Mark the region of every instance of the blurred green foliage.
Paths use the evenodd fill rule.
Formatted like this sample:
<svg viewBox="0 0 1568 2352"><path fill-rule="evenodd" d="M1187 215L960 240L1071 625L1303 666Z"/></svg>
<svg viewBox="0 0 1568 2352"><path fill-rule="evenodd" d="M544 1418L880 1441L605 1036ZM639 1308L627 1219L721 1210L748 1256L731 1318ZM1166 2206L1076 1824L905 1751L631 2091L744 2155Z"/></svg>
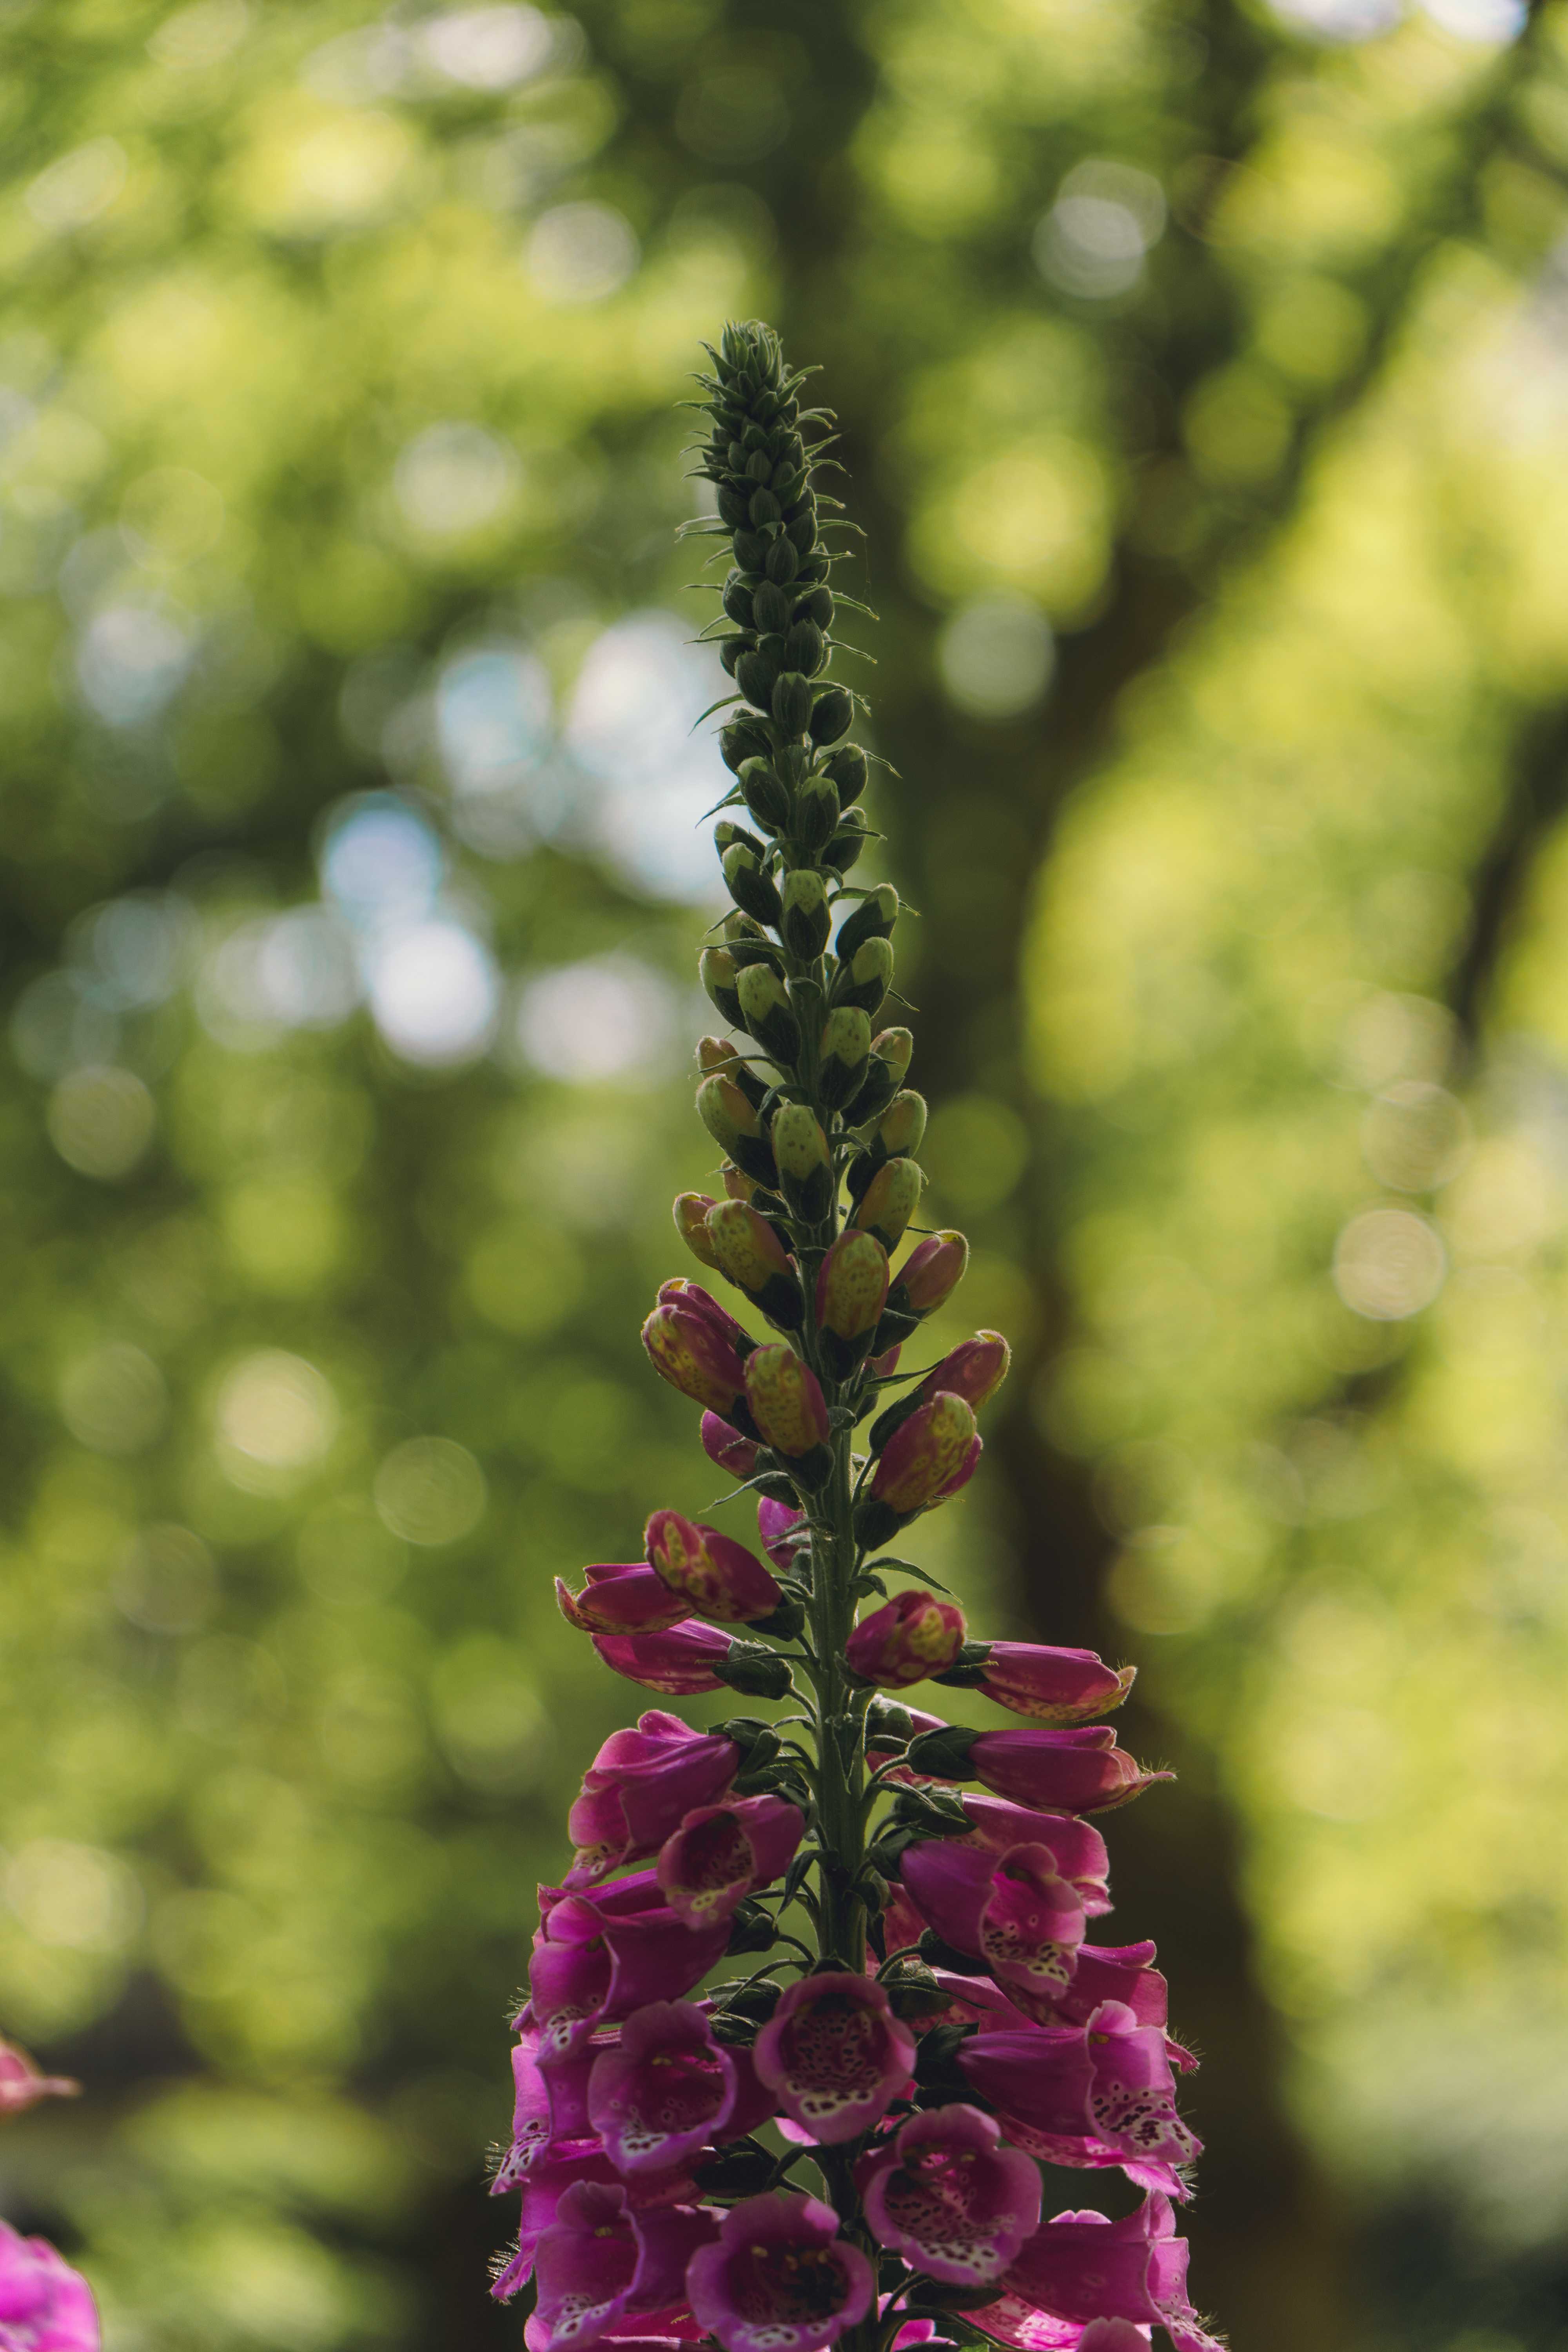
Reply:
<svg viewBox="0 0 1568 2352"><path fill-rule="evenodd" d="M666 1204L706 1163L683 1085L711 860L693 821L722 787L695 718L720 683L689 635L676 408L700 336L757 310L828 371L883 618L871 687L898 877L922 911L916 996L935 1210L977 1243L952 1328L1000 1324L1021 1350L988 1475L927 1546L1019 1630L1102 1642L1143 1662L1143 1744L1177 1752L1184 1782L1117 1825L1122 1932L1162 1937L1179 2021L1201 2030L1210 2189L1195 2221L1199 2291L1253 2347L1559 2352L1568 2336L1563 2179L1563 1661L1568 1549L1562 1358L1568 793L1567 16L1488 0L1143 8L1133 0L805 0L786 16L734 0L589 0L581 11L19 0L4 14L0 337L0 881L10 1043L0 1093L8 1222L0 2023L84 2076L89 2096L7 2137L6 2207L80 2248L119 2352L280 2352L519 2341L481 2285L507 2216L484 2202L481 2150L507 2123L504 2012L583 1760L632 1706L555 1615L552 1577L635 1550L647 1510L712 1499L685 1410L647 1374L635 1333L648 1291L680 1265Z"/></svg>

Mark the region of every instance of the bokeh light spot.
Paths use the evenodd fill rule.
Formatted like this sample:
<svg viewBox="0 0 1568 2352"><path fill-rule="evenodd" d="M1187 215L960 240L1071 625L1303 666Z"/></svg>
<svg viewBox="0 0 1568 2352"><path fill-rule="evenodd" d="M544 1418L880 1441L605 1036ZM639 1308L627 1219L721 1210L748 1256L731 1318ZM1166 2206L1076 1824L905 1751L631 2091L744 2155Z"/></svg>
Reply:
<svg viewBox="0 0 1568 2352"><path fill-rule="evenodd" d="M247 1358L230 1370L218 1391L216 1418L224 1466L235 1483L269 1492L278 1474L292 1475L307 1469L327 1454L338 1429L340 1410L331 1386L319 1370L306 1360L283 1350L266 1349Z"/></svg>
<svg viewBox="0 0 1568 2352"><path fill-rule="evenodd" d="M482 1055L495 1034L500 997L499 974L489 950L472 932L455 921L437 920L417 925L392 939L377 951L372 966L370 1001L376 1025L390 1047L407 1062L431 1068L455 1067Z"/></svg>
<svg viewBox="0 0 1568 2352"><path fill-rule="evenodd" d="M444 420L426 428L402 450L394 468L394 494L404 518L417 534L437 541L464 539L500 520L515 502L522 473L516 453L498 436L474 422Z"/></svg>
<svg viewBox="0 0 1568 2352"><path fill-rule="evenodd" d="M373 1491L376 1508L388 1530L408 1541L426 1548L452 1543L471 1530L483 1514L488 1496L484 1475L473 1454L456 1442L436 1435L407 1439L387 1454L377 1470Z"/></svg>
<svg viewBox="0 0 1568 2352"><path fill-rule="evenodd" d="M165 1423L168 1408L167 1390L158 1367L143 1351L128 1343L111 1342L74 1361L66 1370L60 1384L60 1411L68 1427L80 1443L99 1452L115 1455L137 1454L156 1440Z"/></svg>
<svg viewBox="0 0 1568 2352"><path fill-rule="evenodd" d="M557 304L586 304L602 300L620 289L636 273L639 246L630 225L619 212L599 203L583 202L556 206L540 217L526 247L526 271L538 293Z"/></svg>
<svg viewBox="0 0 1568 2352"><path fill-rule="evenodd" d="M951 701L983 720L1015 718L1038 704L1048 686L1055 666L1055 642L1049 625L1037 605L1020 597L981 597L961 607L949 620L939 643L938 656L943 684Z"/></svg>
<svg viewBox="0 0 1568 2352"><path fill-rule="evenodd" d="M100 1181L114 1181L129 1174L144 1156L155 1129L155 1108L149 1089L132 1073L110 1066L91 1065L65 1074L52 1092L47 1112L47 1132L58 1154L71 1168Z"/></svg>
<svg viewBox="0 0 1568 2352"><path fill-rule="evenodd" d="M1447 1258L1440 1236L1427 1220L1405 1209L1381 1208L1366 1211L1351 1219L1339 1236L1334 1252L1333 1280L1341 1299L1354 1312L1374 1320L1398 1320L1418 1313L1433 1302L1443 1286Z"/></svg>
<svg viewBox="0 0 1568 2352"><path fill-rule="evenodd" d="M6 1901L28 1934L39 1944L79 1951L106 1953L120 1950L133 1940L141 1927L144 1906L140 1885L132 1870L119 1856L98 1848L55 1838L41 1838L25 1844L5 1865L4 1883Z"/></svg>
<svg viewBox="0 0 1568 2352"><path fill-rule="evenodd" d="M676 1036L676 994L663 976L634 957L614 956L566 965L529 978L520 993L516 1019L517 1042L531 1063L545 1074L574 1084L630 1076L647 1085L666 1076L671 1066Z"/></svg>

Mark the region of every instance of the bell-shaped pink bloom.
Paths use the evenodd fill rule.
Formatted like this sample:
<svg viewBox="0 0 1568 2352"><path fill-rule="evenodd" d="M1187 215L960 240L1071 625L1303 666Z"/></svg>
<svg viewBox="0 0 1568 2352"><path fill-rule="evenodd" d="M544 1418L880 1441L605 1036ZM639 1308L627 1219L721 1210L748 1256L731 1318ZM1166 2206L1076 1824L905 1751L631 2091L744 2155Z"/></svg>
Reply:
<svg viewBox="0 0 1568 2352"><path fill-rule="evenodd" d="M756 1442L745 1436L712 1411L703 1412L700 1427L700 1442L710 1459L738 1480L749 1480L754 1473L758 1450Z"/></svg>
<svg viewBox="0 0 1568 2352"><path fill-rule="evenodd" d="M826 1969L803 1978L790 1986L755 2042L754 2058L759 2079L774 2093L784 2114L819 2143L830 2144L854 2137L875 2123L902 2093L913 2070L915 2042L909 2029L894 2015L885 1989L871 1978Z"/></svg>
<svg viewBox="0 0 1568 2352"><path fill-rule="evenodd" d="M1108 1726L1074 1728L985 1732L974 1738L967 1752L967 1772L995 1794L1026 1807L1066 1814L1110 1810L1133 1799L1153 1782L1173 1777L1167 1772L1145 1772L1128 1751L1117 1748L1115 1730Z"/></svg>
<svg viewBox="0 0 1568 2352"><path fill-rule="evenodd" d="M564 1884L572 1888L594 1884L613 1869L653 1854L692 1808L711 1802L727 1790L742 1761L738 1745L721 1735L698 1733L674 1715L652 1709L641 1716L635 1729L619 1729L606 1739L584 1774L581 1793L568 1815L568 1830L577 1852Z"/></svg>
<svg viewBox="0 0 1568 2352"><path fill-rule="evenodd" d="M803 1511L764 1496L758 1503L759 1535L772 1564L782 1572L788 1572L798 1565L804 1549L809 1546L809 1529Z"/></svg>
<svg viewBox="0 0 1568 2352"><path fill-rule="evenodd" d="M1068 2166L1120 2166L1140 2186L1184 2200L1188 2192L1179 2169L1195 2160L1201 2145L1176 2114L1174 2084L1165 2036L1160 2027L1140 2025L1130 2008L1109 2001L1099 2006L1087 2025L976 2034L959 2052L957 2062L977 2095L996 2113L1010 2141L1045 2161Z"/></svg>
<svg viewBox="0 0 1568 2352"><path fill-rule="evenodd" d="M716 2042L702 2011L688 2001L652 2003L626 2019L616 2045L594 2056L587 2089L587 2111L603 2147L619 2172L629 2177L662 2173L685 2164L713 2138L719 2136L737 2095L740 2078L734 2053Z"/></svg>
<svg viewBox="0 0 1568 2352"><path fill-rule="evenodd" d="M560 1578L554 1586L561 1612L573 1626L587 1633L632 1633L667 1629L689 1614L687 1604L668 1588L647 1562L588 1566L583 1590L574 1595Z"/></svg>
<svg viewBox="0 0 1568 2352"><path fill-rule="evenodd" d="M743 1358L752 1342L739 1326L700 1285L673 1281L662 1286L657 1305L641 1328L643 1343L658 1373L690 1401L731 1419L744 1388Z"/></svg>
<svg viewBox="0 0 1568 2352"><path fill-rule="evenodd" d="M1008 2298L1016 2305L1082 2326L1110 2320L1164 2327L1176 2352L1224 2352L1217 2340L1203 2328L1186 2293L1187 2243L1176 2235L1170 2200L1154 2191L1134 2214L1112 2221L1098 2212L1064 2213L1044 2222L1026 2244L1003 2281ZM972 2315L975 2325L1010 2343L1028 2340L1016 2332L1004 2336L988 2307ZM1022 2325L1021 2315L1012 2321L1015 2331Z"/></svg>
<svg viewBox="0 0 1568 2352"><path fill-rule="evenodd" d="M749 1549L717 1528L689 1521L672 1509L656 1511L647 1523L646 1542L648 1560L657 1576L688 1612L710 1622L725 1624L752 1622L770 1616L784 1597L774 1579Z"/></svg>
<svg viewBox="0 0 1568 2352"><path fill-rule="evenodd" d="M1073 1724L1110 1711L1122 1704L1135 1678L1136 1668L1111 1669L1092 1651L1034 1644L1000 1642L990 1644L977 1686L981 1694L1013 1712L1049 1724Z"/></svg>
<svg viewBox="0 0 1568 2352"><path fill-rule="evenodd" d="M910 1415L890 1437L878 1463L870 1486L871 1496L902 1520L965 1483L980 1455L973 1412L963 1399L942 1391Z"/></svg>
<svg viewBox="0 0 1568 2352"><path fill-rule="evenodd" d="M43 2238L25 2238L0 2221L0 2347L14 2352L99 2352L100 2337L96 2304L86 2282Z"/></svg>
<svg viewBox="0 0 1568 2352"><path fill-rule="evenodd" d="M729 1937L729 1922L695 1928L664 1902L652 1872L636 1874L591 1896L542 1890L543 1927L530 1960L528 2021L540 2030L539 2061L544 2068L578 2053L587 2045L596 2027L617 2021L652 2002L679 2000L695 1987L721 1955Z"/></svg>
<svg viewBox="0 0 1568 2352"><path fill-rule="evenodd" d="M540 2236L536 2253L537 2303L523 2332L527 2352L582 2352L608 2334L657 2333L658 2319L686 2316L685 2276L691 2259L716 2233L712 2210L697 2206L631 2207L625 2189L584 2181L569 2188L560 2199L555 2220Z"/></svg>
<svg viewBox="0 0 1568 2352"><path fill-rule="evenodd" d="M985 1846L999 1853L1018 1843L1044 1844L1051 1850L1059 1874L1076 1885L1088 1916L1098 1916L1111 1909L1109 1893L1109 1855L1103 1836L1088 1822L1077 1817L1041 1812L985 1794L965 1792L961 1800L970 1828L964 1843Z"/></svg>
<svg viewBox="0 0 1568 2352"><path fill-rule="evenodd" d="M746 1360L744 1376L746 1398L756 1426L764 1443L775 1453L793 1460L803 1460L826 1443L831 1433L826 1403L816 1377L789 1345L779 1343L756 1347Z"/></svg>
<svg viewBox="0 0 1568 2352"><path fill-rule="evenodd" d="M587 2085L594 2053L586 2050L545 2070L539 2063L540 2032L531 2024L511 2052L515 2087L512 2143L490 2183L491 2194L501 2194L518 2186L526 2174L560 2160L563 2155L590 2151L597 2145L587 2110Z"/></svg>
<svg viewBox="0 0 1568 2352"><path fill-rule="evenodd" d="M620 1635L594 1635L593 1646L605 1664L633 1683L665 1695L689 1696L724 1687L723 1678L713 1669L728 1656L733 1639L728 1633L686 1617L667 1630Z"/></svg>
<svg viewBox="0 0 1568 2352"><path fill-rule="evenodd" d="M1001 2145L1001 2131L993 2118L973 2106L958 2104L925 2111L908 2119L889 2144L874 2150L856 2171L868 2224L878 2242L933 2279L965 2287L984 2286L1000 2278L1040 2222L1042 2189L1039 2169L1028 2156Z"/></svg>
<svg viewBox="0 0 1568 2352"><path fill-rule="evenodd" d="M982 1959L1008 1991L1051 2002L1058 2000L1074 1977L1087 1920L1079 1887L1060 1874L1053 1851L1043 1845L1015 1845L1000 1854L955 1841L938 1839L918 1843L906 1849L900 1866L901 1882L917 1912L948 1945Z"/></svg>
<svg viewBox="0 0 1568 2352"><path fill-rule="evenodd" d="M503 2262L497 2264L490 2293L497 2301L509 2301L532 2276L538 2243L544 2231L554 2221L561 2199L568 2189L584 2179L613 2186L617 2177L604 2152L595 2147L532 2166L521 2176L521 2200L517 2246Z"/></svg>
<svg viewBox="0 0 1568 2352"><path fill-rule="evenodd" d="M73 2097L80 2094L80 2083L69 2078L42 2075L26 2053L15 2045L0 2041L0 2116L20 2113L49 2097Z"/></svg>
<svg viewBox="0 0 1568 2352"><path fill-rule="evenodd" d="M1079 1946L1072 1978L1066 1987L1037 1994L1013 1981L1005 1989L985 1980L936 1970L939 1985L949 1997L954 2021L975 2021L982 2031L1025 2031L1031 2023L1082 2025L1106 2001L1119 2002L1131 2011L1140 2025L1167 2025L1169 1989L1163 1974L1152 1966L1156 1948L1151 1941L1122 1947ZM1184 2067L1196 2063L1179 2045L1167 2040L1167 2048L1174 2063Z"/></svg>
<svg viewBox="0 0 1568 2352"><path fill-rule="evenodd" d="M687 2274L687 2292L695 2318L729 2352L819 2352L868 2315L876 2292L873 2268L865 2254L839 2236L837 2217L829 2206L805 2193L782 2191L743 2200L724 2216L717 2240L694 2254Z"/></svg>
<svg viewBox="0 0 1568 2352"><path fill-rule="evenodd" d="M739 1904L757 1887L770 1884L785 1871L804 1833L804 1817L797 1806L772 1795L763 1794L697 1808L662 1844L656 1867L658 1883L670 1907L695 1927L729 1919Z"/></svg>
<svg viewBox="0 0 1568 2352"><path fill-rule="evenodd" d="M858 1623L849 1636L846 1653L850 1670L860 1681L895 1689L908 1687L946 1671L955 1660L966 1636L963 1611L927 1591L910 1589L901 1591Z"/></svg>

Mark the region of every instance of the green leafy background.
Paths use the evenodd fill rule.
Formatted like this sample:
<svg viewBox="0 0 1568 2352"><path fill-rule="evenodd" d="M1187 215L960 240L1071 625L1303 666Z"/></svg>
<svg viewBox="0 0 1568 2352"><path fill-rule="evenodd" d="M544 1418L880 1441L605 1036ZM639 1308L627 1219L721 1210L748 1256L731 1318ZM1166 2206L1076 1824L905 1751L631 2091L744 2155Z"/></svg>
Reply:
<svg viewBox="0 0 1568 2352"><path fill-rule="evenodd" d="M1139 6L1133 0L588 0L578 15L299 0L13 0L0 19L0 946L5 988L0 2023L87 2088L5 2133L4 2210L67 2245L100 2290L111 2352L306 2352L520 2343L482 2287L509 2212L484 2197L484 2152L508 2124L506 2011L582 1762L632 1704L556 1616L552 1576L635 1552L647 1510L712 1500L687 1411L647 1373L636 1325L678 1255L667 1202L708 1172L684 1078L715 877L696 818L723 787L699 712L723 687L676 549L685 377L726 315L768 315L840 412L876 629L872 740L898 771L874 802L904 894L936 1220L963 1223L976 1250L950 1330L1000 1323L1018 1348L980 1482L919 1539L985 1629L1093 1643L1142 1668L1127 1738L1182 1778L1112 1824L1121 1934L1160 1938L1178 2023L1204 2050L1194 2284L1246 2352L1561 2352L1568 2343L1568 2041L1561 1827L1568 1780L1568 1356L1561 1334L1568 1189L1568 13L1489 0Z"/></svg>

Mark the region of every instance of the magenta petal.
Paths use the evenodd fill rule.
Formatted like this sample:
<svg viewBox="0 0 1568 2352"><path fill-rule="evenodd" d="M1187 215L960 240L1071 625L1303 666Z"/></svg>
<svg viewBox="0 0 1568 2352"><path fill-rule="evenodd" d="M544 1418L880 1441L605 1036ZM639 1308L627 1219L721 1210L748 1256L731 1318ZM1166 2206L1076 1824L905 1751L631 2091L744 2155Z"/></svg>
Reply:
<svg viewBox="0 0 1568 2352"><path fill-rule="evenodd" d="M1068 1814L1105 1810L1130 1801L1153 1781L1171 1775L1144 1772L1127 1752L1117 1748L1113 1729L1100 1727L984 1732L969 1749L968 1769L989 1790L1019 1804Z"/></svg>
<svg viewBox="0 0 1568 2352"><path fill-rule="evenodd" d="M628 2177L666 2171L686 2161L711 2138L716 2125L732 2105L738 2075L732 2056L715 2042L703 2012L689 2002L652 2003L626 2019L618 2045L595 2057L587 2094L587 2112L606 2152L620 2172Z"/></svg>
<svg viewBox="0 0 1568 2352"><path fill-rule="evenodd" d="M26 2238L0 2221L0 2343L17 2347L17 2352L99 2352L100 2330L95 2301L85 2280L41 2237Z"/></svg>
<svg viewBox="0 0 1568 2352"><path fill-rule="evenodd" d="M540 2030L530 2028L512 2052L515 2089L512 2145L491 2182L491 2194L500 2194L517 2186L523 2176L549 2159L560 2144L592 2140L593 2133L585 2104L590 2055L555 2064L547 2070L539 2063Z"/></svg>
<svg viewBox="0 0 1568 2352"><path fill-rule="evenodd" d="M789 1987L754 2044L757 2074L776 2095L783 2111L819 2143L831 2144L856 2137L878 2120L903 2090L914 2067L915 2046L912 2033L894 2015L885 1989L872 1979L840 1971L826 1971L800 1979Z"/></svg>
<svg viewBox="0 0 1568 2352"><path fill-rule="evenodd" d="M1086 1925L1083 1904L1075 1887L1057 1873L1053 1856L1047 1847L1022 1845L1009 1849L996 1863L980 1916L980 1952L1000 1981L1048 2000L1059 1998L1073 1978Z"/></svg>
<svg viewBox="0 0 1568 2352"><path fill-rule="evenodd" d="M1174 2236L1170 2201L1158 2193L1148 2196L1138 2211L1113 2222L1096 2213L1060 2215L1040 2226L1005 2275L1005 2288L1054 2316L1083 2324L1111 2318L1165 2327L1179 2352L1220 2352L1214 2339L1205 2332L1185 2294L1187 2242Z"/></svg>
<svg viewBox="0 0 1568 2352"><path fill-rule="evenodd" d="M612 2185L616 2178L612 2166L596 2148L582 2156L548 2162L531 2170L522 2180L518 2249L498 2273L490 2292L497 2300L507 2301L532 2276L538 2243L544 2231L554 2222L560 2200L567 2189L584 2179Z"/></svg>
<svg viewBox="0 0 1568 2352"><path fill-rule="evenodd" d="M915 2116L900 2129L889 2150L871 2160L862 2181L868 2223L880 2244L902 2256L911 2266L942 2282L969 2287L987 2285L1001 2276L1040 2221L1041 2183L1038 2168L1027 2156L1000 2145L1000 2130L992 2118L969 2105L952 2105Z"/></svg>
<svg viewBox="0 0 1568 2352"><path fill-rule="evenodd" d="M1099 1916L1110 1908L1109 1894L1109 1856L1103 1837L1089 1822L1074 1817L1038 1811L992 1796L969 1792L961 1798L974 1840L999 1853L1016 1843L1041 1844L1051 1850L1058 1874L1077 1885L1089 1916Z"/></svg>
<svg viewBox="0 0 1568 2352"><path fill-rule="evenodd" d="M861 2252L839 2237L837 2219L830 2207L804 2193L777 2192L740 2202L724 2217L718 2239L693 2256L685 2283L695 2318L730 2352L820 2352L868 2315L874 2300L875 2284L871 2264Z"/></svg>
<svg viewBox="0 0 1568 2352"><path fill-rule="evenodd" d="M661 1848L657 1867L658 1880L668 1902L690 1926L699 1927L727 1917L755 1887L769 1884L785 1870L804 1832L804 1818L797 1806L764 1794L700 1808L689 1813Z"/></svg>
<svg viewBox="0 0 1568 2352"><path fill-rule="evenodd" d="M727 1657L732 1638L721 1630L689 1617L666 1631L624 1635L593 1635L593 1645L604 1663L628 1680L665 1695L687 1696L723 1687L721 1677L713 1671L713 1662Z"/></svg>
<svg viewBox="0 0 1568 2352"><path fill-rule="evenodd" d="M787 1572L795 1564L801 1541L808 1537L803 1511L764 1496L758 1503L758 1522L760 1538L771 1561L782 1572Z"/></svg>

